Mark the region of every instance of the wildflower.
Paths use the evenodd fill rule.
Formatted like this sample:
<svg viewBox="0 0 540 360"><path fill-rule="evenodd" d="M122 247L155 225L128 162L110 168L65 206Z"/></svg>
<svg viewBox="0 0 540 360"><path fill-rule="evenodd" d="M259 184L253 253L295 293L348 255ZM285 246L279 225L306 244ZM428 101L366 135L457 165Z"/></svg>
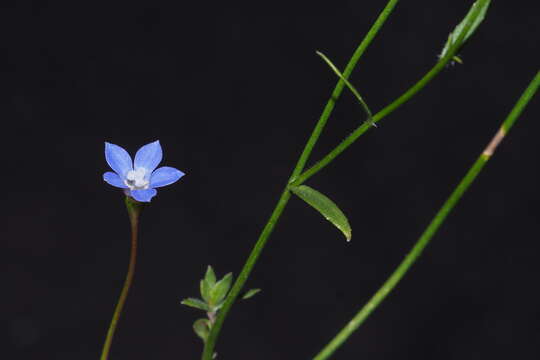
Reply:
<svg viewBox="0 0 540 360"><path fill-rule="evenodd" d="M157 194L156 188L172 184L185 175L182 171L171 167L164 167L156 168L162 159L162 148L158 140L141 147L137 152L133 161L127 151L120 146L105 142L105 157L107 162L114 172L107 172L103 174L104 181L113 186L124 189L125 194L140 202L150 202L152 198Z"/></svg>

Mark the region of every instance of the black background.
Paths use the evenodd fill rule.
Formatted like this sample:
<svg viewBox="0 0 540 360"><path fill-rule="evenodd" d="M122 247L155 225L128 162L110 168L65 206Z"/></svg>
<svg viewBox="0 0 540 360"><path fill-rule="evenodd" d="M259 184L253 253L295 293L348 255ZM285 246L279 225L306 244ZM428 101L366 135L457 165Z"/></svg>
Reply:
<svg viewBox="0 0 540 360"><path fill-rule="evenodd" d="M101 174L109 170L103 156L104 140L123 146L132 154L142 145L159 138L164 150L164 165L176 167L188 173L179 183L161 190L142 216L140 252L135 281L112 348L111 359L198 359L202 345L190 328L199 313L179 304L182 298L197 295L198 281L209 263L221 274L240 271L337 79L314 51L321 50L342 69L385 3L375 1L211 4L133 2L128 5L87 2L6 2L2 15L2 160L3 168L2 215L1 358L12 359L97 359L126 272L129 249L129 229L121 192L102 182ZM355 314L401 260L462 176L487 143L539 67L538 6L530 2L494 1L484 24L461 53L465 64L447 68L412 101L390 115L308 184L330 196L348 216L354 231L351 243L302 201L292 198L247 285L264 289L259 295L232 308L217 346L220 359L309 359ZM336 354L335 359L532 359L540 357L538 242L539 166L537 157L540 104L537 96L408 276ZM376 112L420 78L434 64L448 34L468 10L470 0L401 2L357 67L352 80ZM362 109L348 92L344 92L308 164L324 155L363 120Z"/></svg>

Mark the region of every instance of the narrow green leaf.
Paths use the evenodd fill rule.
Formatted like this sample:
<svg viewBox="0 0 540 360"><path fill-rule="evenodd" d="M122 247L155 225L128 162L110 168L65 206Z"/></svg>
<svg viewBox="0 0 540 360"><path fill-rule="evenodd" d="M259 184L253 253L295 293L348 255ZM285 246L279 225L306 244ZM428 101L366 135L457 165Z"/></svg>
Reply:
<svg viewBox="0 0 540 360"><path fill-rule="evenodd" d="M199 299L195 298L187 298L183 300L182 300L181 304L188 306L206 311L209 311L209 308L207 304L203 301Z"/></svg>
<svg viewBox="0 0 540 360"><path fill-rule="evenodd" d="M216 305L220 303L224 299L228 292L230 288L232 282L233 276L232 278L232 273L227 273L222 279L217 282L210 292L210 299L209 303L212 305Z"/></svg>
<svg viewBox="0 0 540 360"><path fill-rule="evenodd" d="M209 302L210 298L210 293L212 288L210 287L208 282L204 279L200 281L200 293L202 298L207 302Z"/></svg>
<svg viewBox="0 0 540 360"><path fill-rule="evenodd" d="M253 289L251 289L246 292L242 297L242 300L245 300L250 298L257 294L257 293L261 291L261 289L257 288Z"/></svg>
<svg viewBox="0 0 540 360"><path fill-rule="evenodd" d="M205 280L206 280L210 288L211 288L215 285L216 281L216 276L211 266L209 265L206 272L205 276Z"/></svg>
<svg viewBox="0 0 540 360"><path fill-rule="evenodd" d="M347 80L337 68L322 52L316 51L316 52L327 64L334 72L346 85L351 91L360 103L369 118L365 121L369 121L373 126L376 126L374 122L372 122L372 113L368 106L354 86Z"/></svg>
<svg viewBox="0 0 540 360"><path fill-rule="evenodd" d="M453 56L452 60L460 64L463 64L463 60L458 56L456 55L454 56Z"/></svg>
<svg viewBox="0 0 540 360"><path fill-rule="evenodd" d="M290 187L290 190L299 197L318 211L344 234L347 240L350 241L352 236L352 231L347 218L334 202L321 193L314 189L304 185Z"/></svg>
<svg viewBox="0 0 540 360"><path fill-rule="evenodd" d="M479 1L474 2L469 11L463 20L455 27L454 31L450 33L447 41L439 57L441 58L445 56L449 49L449 48L453 46L458 38L463 31L466 23L470 20L473 15L473 13L478 5ZM463 38L462 43L458 45L460 46L465 43L472 34L473 34L484 19L488 8L490 4L490 0L483 2L480 6L484 5L479 11L477 15L469 29Z"/></svg>
<svg viewBox="0 0 540 360"><path fill-rule="evenodd" d="M194 332L202 339L206 342L206 340L210 331L209 323L209 319L199 319L194 322L193 327Z"/></svg>

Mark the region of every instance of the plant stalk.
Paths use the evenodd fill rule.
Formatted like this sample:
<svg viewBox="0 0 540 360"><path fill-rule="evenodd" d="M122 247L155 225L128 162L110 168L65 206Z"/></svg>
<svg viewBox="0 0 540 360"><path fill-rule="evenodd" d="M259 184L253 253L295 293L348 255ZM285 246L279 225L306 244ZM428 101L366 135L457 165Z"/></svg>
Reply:
<svg viewBox="0 0 540 360"><path fill-rule="evenodd" d="M372 117L370 121L363 123L356 129L337 146L313 166L294 179L291 185L296 186L300 185L327 166L338 156L358 139L362 135L367 131L376 123L384 118L409 100L421 90L436 76L441 72L454 57L457 52L462 45L463 41L468 30L472 25L479 14L483 5L479 5L465 26L462 32L452 47L448 51L446 55L438 61L432 69L427 73L416 83L404 93ZM485 2L488 0L479 0ZM342 74L345 76L345 72Z"/></svg>
<svg viewBox="0 0 540 360"><path fill-rule="evenodd" d="M225 319L233 304L242 289L250 274L266 243L285 207L291 195L286 185L276 206L250 254L239 275L232 287L223 305L218 314L215 322L204 345L202 360L212 360L214 352L215 345ZM337 100L341 94L345 85L344 81L340 79L337 84L305 146L289 179L288 183L290 183L302 172L311 153L331 114ZM374 38L393 10L399 0L389 0L387 4L358 47L353 54L343 73L343 77L346 79L350 76L358 61Z"/></svg>
<svg viewBox="0 0 540 360"><path fill-rule="evenodd" d="M115 308L111 322L108 329L100 360L107 360L109 355L110 350L115 332L133 280L135 269L137 253L138 233L139 216L143 206L143 204L136 201L130 197L126 196L125 201L129 216L131 231L131 248L130 257L127 274L124 283L118 302Z"/></svg>
<svg viewBox="0 0 540 360"><path fill-rule="evenodd" d="M513 125L537 90L540 84L540 70L533 79L520 98L495 135L457 186L420 237L417 242L402 262L381 287L344 328L312 359L315 360L324 360L329 358L346 340L369 316L395 287L422 253L423 251L446 218L481 171L494 152L497 147Z"/></svg>

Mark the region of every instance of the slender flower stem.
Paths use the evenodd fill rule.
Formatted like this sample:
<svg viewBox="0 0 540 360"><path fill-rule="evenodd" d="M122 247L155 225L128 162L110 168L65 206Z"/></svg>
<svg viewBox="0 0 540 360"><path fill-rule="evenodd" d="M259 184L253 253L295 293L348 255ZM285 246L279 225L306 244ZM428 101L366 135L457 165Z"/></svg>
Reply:
<svg viewBox="0 0 540 360"><path fill-rule="evenodd" d="M139 216L142 209L143 204L136 201L131 198L126 196L125 201L130 221L131 231L131 247L130 260L126 277L118 302L115 308L111 322L107 333L100 360L107 360L115 331L131 285L133 280L136 262L137 249L138 231Z"/></svg>
<svg viewBox="0 0 540 360"><path fill-rule="evenodd" d="M313 359L316 360L324 360L330 357L335 351L367 318L373 311L399 282L421 254L443 222L454 207L458 203L462 196L472 183L493 154L497 146L515 122L530 100L537 90L540 84L540 70L531 82L486 148L484 150L449 197L403 261L382 286L343 329L335 336L333 340L320 351Z"/></svg>
<svg viewBox="0 0 540 360"><path fill-rule="evenodd" d="M464 27L462 32L445 56L439 60L435 66L427 73L414 85L403 94L372 117L371 121L365 122L356 129L329 153L318 162L293 180L292 185L296 186L300 185L324 168L329 164L346 149L351 145L362 135L371 128L373 124L381 120L405 103L426 86L430 81L444 69L449 62L453 60L454 56L461 46L467 32L474 22L484 4L480 4L476 9L467 23ZM488 0L479 0L485 2ZM345 76L345 72L342 74Z"/></svg>
<svg viewBox="0 0 540 360"><path fill-rule="evenodd" d="M232 287L220 311L205 343L202 358L204 360L210 360L212 359L216 342L224 321L229 311L249 276L277 222L290 198L290 192L286 186L281 195L276 206L250 254L239 275ZM290 183L302 172L311 153L331 114L337 100L341 94L345 85L344 81L340 79L337 84L305 146L293 171L289 179L288 183ZM374 38L393 10L399 0L389 0L387 4L352 56L343 73L345 80L349 77L360 58Z"/></svg>

